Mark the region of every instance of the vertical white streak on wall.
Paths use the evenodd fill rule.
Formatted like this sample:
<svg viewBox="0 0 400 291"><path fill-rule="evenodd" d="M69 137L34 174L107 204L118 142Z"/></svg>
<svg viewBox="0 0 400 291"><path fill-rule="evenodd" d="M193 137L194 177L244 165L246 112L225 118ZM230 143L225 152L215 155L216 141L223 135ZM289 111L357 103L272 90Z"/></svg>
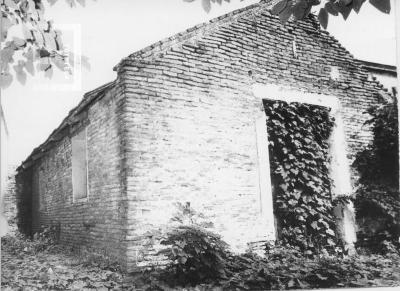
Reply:
<svg viewBox="0 0 400 291"><path fill-rule="evenodd" d="M6 159L7 155L6 150L7 152L7 145L8 135L7 128L3 111L1 103L1 95L0 98L0 237L6 234L8 225L6 219L4 215L3 198L5 194L5 187L7 175L7 163Z"/></svg>
<svg viewBox="0 0 400 291"><path fill-rule="evenodd" d="M340 110L336 110L333 114L335 120L335 124L330 138L331 164L330 174L333 181L332 192L333 197L341 195L345 195L347 196L353 193L351 182L351 176L348 158L347 157L347 146L342 116ZM346 205L338 205L335 210L335 214L338 220L337 223L340 233L345 244L351 248L356 241L356 224L353 205L351 202Z"/></svg>
<svg viewBox="0 0 400 291"><path fill-rule="evenodd" d="M267 240L274 240L276 236L275 235L274 219L273 208L273 201L271 181L270 172L269 153L268 146L268 138L266 122L266 118L265 111L262 111L261 117L256 120L257 151L258 157L258 165L259 185L260 209L263 228L264 226L267 233Z"/></svg>
<svg viewBox="0 0 400 291"><path fill-rule="evenodd" d="M336 111L334 115L335 121L335 125L332 132L330 139L331 162L331 177L333 180L333 185L332 190L333 196L343 195L347 195L352 193L351 176L349 162L346 155L347 151L347 147L344 130L343 121L340 111Z"/></svg>

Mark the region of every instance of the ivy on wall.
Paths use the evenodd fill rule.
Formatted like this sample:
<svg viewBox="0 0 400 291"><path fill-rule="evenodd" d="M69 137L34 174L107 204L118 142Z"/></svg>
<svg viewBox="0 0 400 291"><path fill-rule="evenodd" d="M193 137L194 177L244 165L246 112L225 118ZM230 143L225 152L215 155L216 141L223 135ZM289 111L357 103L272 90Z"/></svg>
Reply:
<svg viewBox="0 0 400 291"><path fill-rule="evenodd" d="M335 233L335 219L333 213L331 190L331 181L329 175L329 139L335 120L330 116L328 108L312 105L296 103L288 103L281 101L265 101L264 106L267 117L271 171L271 179L274 196L274 210L278 223L278 237L284 243L296 246L307 253L312 254L324 250L333 251L338 242Z"/></svg>
<svg viewBox="0 0 400 291"><path fill-rule="evenodd" d="M385 251L383 242L388 241L398 244L398 238L400 234L400 204L398 183L399 171L397 105L394 99L393 102L386 102L373 106L366 112L373 117L366 123L372 125L373 140L366 149L357 154L356 158L353 165L359 174L359 183L355 201L356 213L356 218L359 226L358 237L358 244L378 252Z"/></svg>
<svg viewBox="0 0 400 291"><path fill-rule="evenodd" d="M358 153L353 165L358 171L360 175L360 183L364 185L375 184L385 185L398 191L399 164L398 161L398 132L397 109L396 102L386 102L370 107L366 112L373 117L365 123L372 125L373 140L365 150Z"/></svg>

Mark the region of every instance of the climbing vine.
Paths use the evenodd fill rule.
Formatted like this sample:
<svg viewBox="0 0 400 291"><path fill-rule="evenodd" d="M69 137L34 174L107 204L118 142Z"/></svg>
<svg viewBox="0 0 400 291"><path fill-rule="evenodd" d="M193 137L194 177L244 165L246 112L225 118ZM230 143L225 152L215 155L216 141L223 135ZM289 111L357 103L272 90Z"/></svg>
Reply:
<svg viewBox="0 0 400 291"><path fill-rule="evenodd" d="M357 154L356 158L353 165L359 174L359 185L355 201L356 213L356 217L359 227L358 237L359 245L366 247L378 252L385 251L384 242L391 242L399 245L398 240L400 233L400 206L398 182L399 168L398 162L399 158L398 153L398 131L397 108L395 100L384 102L369 108L367 112L373 117L365 123L372 125L373 140L364 150Z"/></svg>
<svg viewBox="0 0 400 291"><path fill-rule="evenodd" d="M267 117L271 171L271 178L274 191L274 208L278 223L278 233L280 240L284 243L294 245L309 254L317 253L323 250L333 251L338 244L338 240L335 234L335 222L333 211L331 192L331 181L329 177L329 137L335 121L329 114L329 109L318 106L295 103L288 103L281 101L265 101L264 106Z"/></svg>

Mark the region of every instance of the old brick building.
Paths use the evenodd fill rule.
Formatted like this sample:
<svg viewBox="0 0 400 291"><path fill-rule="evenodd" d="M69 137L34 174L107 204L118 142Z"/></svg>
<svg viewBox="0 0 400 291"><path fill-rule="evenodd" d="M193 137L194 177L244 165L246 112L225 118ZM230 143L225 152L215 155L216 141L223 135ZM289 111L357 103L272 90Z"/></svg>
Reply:
<svg viewBox="0 0 400 291"><path fill-rule="evenodd" d="M334 175L339 187L350 187L342 180L355 180L356 173L351 174L343 163L350 159L371 140L371 132L363 124L369 117L363 113L371 104L378 101L381 89L375 81L369 81L366 73L357 60L318 24L314 18L283 25L278 18L270 14L268 3L263 2L231 13L154 44L123 59L115 68L118 74L116 80L88 93L43 144L34 150L19 168L17 177L20 218L20 228L29 233L37 231L41 225L59 225L61 242L69 244L85 244L106 250L129 269L148 262L152 258L154 233L168 223L174 211L173 202L188 203L214 223L214 229L236 250L243 250L251 243L275 238L269 175L265 114L261 108L262 98L291 98L335 108L341 123L340 130L345 133L342 142L332 150L339 153L335 161L340 164ZM351 234L354 230L345 225L342 230Z"/></svg>

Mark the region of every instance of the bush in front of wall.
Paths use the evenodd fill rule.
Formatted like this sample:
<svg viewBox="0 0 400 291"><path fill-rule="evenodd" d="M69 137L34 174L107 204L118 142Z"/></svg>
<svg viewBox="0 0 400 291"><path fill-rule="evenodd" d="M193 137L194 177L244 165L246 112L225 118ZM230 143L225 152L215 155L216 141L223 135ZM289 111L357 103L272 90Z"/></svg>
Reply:
<svg viewBox="0 0 400 291"><path fill-rule="evenodd" d="M168 271L173 276L166 276L170 284L183 286L188 285L195 285L200 283L216 281L226 277L225 269L227 260L229 255L228 246L219 236L201 227L193 225L182 225L175 228L171 229L161 241L162 245L167 247L159 252L164 255L169 259L170 263L167 267Z"/></svg>
<svg viewBox="0 0 400 291"><path fill-rule="evenodd" d="M192 208L189 202L177 202L175 205L176 211L171 218L169 226L164 231L160 243L164 247L157 253L168 259L169 263L166 268L165 276L160 276L170 285L174 286L178 285L183 286L190 285L194 285L205 282L217 281L225 276L226 263L227 259L230 254L227 243L222 240L220 236L206 229L213 226L213 225L204 215Z"/></svg>
<svg viewBox="0 0 400 291"><path fill-rule="evenodd" d="M356 287L389 286L400 285L400 273L396 272L400 267L400 257L398 253L392 252L384 256L375 254L362 254L351 256L339 257L335 255L323 254L311 256L306 255L296 247L279 244L271 246L265 257L261 257L253 253L234 255L225 248L225 244L216 235L191 227L180 228L172 232L167 253L174 259L168 267L161 271L157 270L147 275L147 290L166 290L165 283L170 288L193 290L275 290ZM215 237L216 240L210 243L209 237ZM193 246L186 246L184 242L191 242ZM214 246L216 242L224 244L219 247ZM192 260L188 263L188 257Z"/></svg>

